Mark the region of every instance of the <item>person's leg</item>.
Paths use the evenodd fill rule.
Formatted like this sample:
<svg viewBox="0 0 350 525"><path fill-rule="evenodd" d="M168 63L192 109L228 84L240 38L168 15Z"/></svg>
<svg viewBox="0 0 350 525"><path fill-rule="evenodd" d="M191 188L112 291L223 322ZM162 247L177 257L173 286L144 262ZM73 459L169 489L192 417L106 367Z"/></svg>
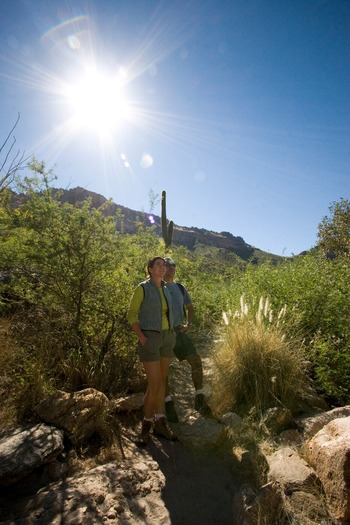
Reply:
<svg viewBox="0 0 350 525"><path fill-rule="evenodd" d="M160 360L160 366L161 384L158 402L157 408L157 412L161 412L164 413L164 403L168 382L168 377L169 369L171 361L171 358L165 357L161 357Z"/></svg>
<svg viewBox="0 0 350 525"><path fill-rule="evenodd" d="M161 368L160 361L151 361L149 362L143 362L143 364L147 380L147 387L146 394L144 400L144 417L147 419L152 419L154 415L158 410L159 404L159 399L162 394L164 395L164 387L162 387L162 381Z"/></svg>
<svg viewBox="0 0 350 525"><path fill-rule="evenodd" d="M157 404L156 419L154 427L154 434L162 436L170 440L176 439L172 430L168 424L165 415L165 400L166 386L170 363L173 356L173 349L175 341L175 335L171 332L167 332L163 334L163 344L160 350L161 357L160 358L160 365L161 385Z"/></svg>
<svg viewBox="0 0 350 525"><path fill-rule="evenodd" d="M203 370L201 358L199 355L191 355L186 358L186 359L189 364L191 368L191 375L194 386L196 391L201 390L202 390L203 386Z"/></svg>
<svg viewBox="0 0 350 525"><path fill-rule="evenodd" d="M205 417L210 417L212 414L211 410L207 403L204 395L203 386L203 368L201 358L198 354L196 355L189 355L186 359L191 367L191 375L192 379L195 389L195 409L200 412L201 415Z"/></svg>
<svg viewBox="0 0 350 525"><path fill-rule="evenodd" d="M190 337L186 333L178 331L176 335L176 343L174 349L174 353L178 360L181 362L185 360L190 364L192 380L196 390L202 390L203 378L203 372L201 359L196 350ZM168 421L173 422L178 422L179 420L174 404L174 402L171 397L169 389L166 392L165 407Z"/></svg>
<svg viewBox="0 0 350 525"><path fill-rule="evenodd" d="M170 422L177 423L179 420L170 391L169 378L169 370L168 372L165 384L165 411L167 419ZM176 355L175 350L177 343L177 334L176 336L174 350L175 355Z"/></svg>
<svg viewBox="0 0 350 525"><path fill-rule="evenodd" d="M147 388L144 400L144 417L142 423L141 432L138 439L138 443L143 446L149 442L150 438L150 433L152 429L155 415L161 382L160 361L143 361L142 363L144 368L147 380Z"/></svg>
<svg viewBox="0 0 350 525"><path fill-rule="evenodd" d="M166 382L171 359L166 357L161 357L160 360L161 378L162 378L160 391L159 392L159 397L157 403L157 408L155 416L154 434L164 437L167 439L172 440L174 439L174 435L172 430L169 426L166 419L165 414L165 400Z"/></svg>
<svg viewBox="0 0 350 525"><path fill-rule="evenodd" d="M165 411L167 419L170 422L177 423L179 420L174 404L174 402L171 396L170 392L169 383L169 379L167 375L166 381L165 402Z"/></svg>

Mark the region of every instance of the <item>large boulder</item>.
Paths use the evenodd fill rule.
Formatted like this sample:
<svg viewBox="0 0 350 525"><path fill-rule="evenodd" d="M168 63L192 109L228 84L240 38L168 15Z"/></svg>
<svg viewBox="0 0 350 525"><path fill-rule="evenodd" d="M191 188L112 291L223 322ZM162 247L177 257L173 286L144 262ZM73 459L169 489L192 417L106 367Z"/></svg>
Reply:
<svg viewBox="0 0 350 525"><path fill-rule="evenodd" d="M161 492L165 485L165 479L156 462L149 460L129 461L108 463L94 468L74 477L68 477L64 480L49 485L43 488L34 495L21 497L14 492L4 500L0 494L0 522L15 525L34 523L41 525L63 523L67 525L88 524L152 524L170 524L169 512L161 496Z"/></svg>
<svg viewBox="0 0 350 525"><path fill-rule="evenodd" d="M88 388L74 393L67 393L62 391L58 391L44 400L35 407L35 413L45 422L53 425L63 430L70 439L75 443L79 443L87 440L94 432L98 432L103 426L105 420L112 408L110 401L104 394L92 388Z"/></svg>
<svg viewBox="0 0 350 525"><path fill-rule="evenodd" d="M320 430L305 446L305 452L306 458L309 463L315 470L322 483L326 495L328 506L335 518L343 522L350 521L350 417L346 417L333 420Z"/></svg>
<svg viewBox="0 0 350 525"><path fill-rule="evenodd" d="M320 484L315 472L299 455L295 450L289 447L282 447L272 454L266 457L269 467L268 477L270 481L279 483L283 488L286 494L291 493L296 490L307 489L311 489L318 484Z"/></svg>
<svg viewBox="0 0 350 525"><path fill-rule="evenodd" d="M0 486L10 485L26 476L39 466L49 463L55 459L64 449L62 431L42 423L25 428L17 428L3 433L0 438Z"/></svg>
<svg viewBox="0 0 350 525"><path fill-rule="evenodd" d="M338 407L328 411L324 412L317 413L316 415L305 417L297 420L297 425L300 431L301 431L305 440L309 439L313 436L326 425L331 421L335 419L346 417L350 417L350 405L346 405L348 406Z"/></svg>

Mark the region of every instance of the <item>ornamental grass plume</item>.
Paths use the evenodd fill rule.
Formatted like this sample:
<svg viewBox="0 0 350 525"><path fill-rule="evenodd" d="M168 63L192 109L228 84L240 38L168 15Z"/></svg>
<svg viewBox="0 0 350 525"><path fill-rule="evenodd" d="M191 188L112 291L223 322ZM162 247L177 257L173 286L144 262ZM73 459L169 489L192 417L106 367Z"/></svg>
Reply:
<svg viewBox="0 0 350 525"><path fill-rule="evenodd" d="M227 312L223 314L224 324L223 332L217 344L214 355L211 404L215 411L220 415L230 410L244 416L249 412L260 414L268 408L278 406L282 406L293 410L304 387L307 382L303 353L299 341L287 339L282 330L283 325L282 321L287 308L283 309L275 319L268 299L261 298L256 312L250 309L242 296L240 312Z"/></svg>

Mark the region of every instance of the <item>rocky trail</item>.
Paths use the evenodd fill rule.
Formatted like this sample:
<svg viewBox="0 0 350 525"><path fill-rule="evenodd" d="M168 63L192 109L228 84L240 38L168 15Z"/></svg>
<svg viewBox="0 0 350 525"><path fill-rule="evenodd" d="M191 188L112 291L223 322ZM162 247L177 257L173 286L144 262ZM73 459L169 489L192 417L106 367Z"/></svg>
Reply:
<svg viewBox="0 0 350 525"><path fill-rule="evenodd" d="M188 364L173 360L170 382L180 421L172 426L178 440L173 442L153 436L150 443L140 448L136 443L141 424L143 393L118 400L113 405L120 426L119 441L115 440L112 447L101 450L108 455L99 456L98 447L82 457L64 447L62 430L42 423L35 424L25 429L16 429L0 439L0 525L180 525L255 525L259 523L301 523L305 525L321 525L350 524L349 472L350 428L350 405L329 410L316 406L324 400L311 393L304 408L314 407L303 417L290 421L291 413L284 408L272 408L265 423L275 438L275 446L265 444L264 449L229 450L224 424L212 418L204 418L194 410L194 392ZM92 388L72 394L74 407L80 400L80 415L90 401L90 409L100 407L101 393ZM205 388L209 394L211 362L207 354L203 359L206 381ZM224 421L237 431L237 418L230 421ZM67 403L66 397L60 395L60 403ZM287 418L289 427L282 431ZM128 409L119 404L128 402Z"/></svg>
<svg viewBox="0 0 350 525"><path fill-rule="evenodd" d="M45 469L30 476L13 485L0 488L0 525L28 525L34 523L38 525L91 525L99 523L107 525L134 525L138 524L159 525L233 525L232 506L234 493L238 489L232 459L213 445L222 433L223 426L214 419L204 419L194 408L194 391L188 363L173 361L170 383L175 396L175 402L180 421L172 426L179 440L173 442L153 436L151 442L145 447L140 448L136 444L141 415L137 412L121 421L120 459L109 461L68 476L48 477ZM207 374L210 365L205 356L203 363ZM56 461L55 468L60 468Z"/></svg>
<svg viewBox="0 0 350 525"><path fill-rule="evenodd" d="M159 498L163 501L167 513L159 512L157 523L176 525L194 525L198 524L207 525L232 525L232 509L233 493L235 489L232 469L230 463L223 458L212 453L196 450L179 442L172 443L162 440L154 439L149 446L141 451L140 455L144 461L151 459L157 463L164 478L164 485L159 494Z"/></svg>
<svg viewBox="0 0 350 525"><path fill-rule="evenodd" d="M190 366L185 362L180 363L174 360L171 372L171 387L175 395L175 402L180 422L172 425L174 432L178 435L179 441L171 442L153 436L152 441L145 448L137 449L136 454L145 459L151 459L157 463L165 479L165 484L160 495L169 514L168 520L159 522L174 525L232 525L233 521L232 510L233 495L238 488L238 483L235 475L233 460L218 449L214 448L213 444L218 436L222 431L222 426L213 419L205 419L193 409L194 401L194 392L190 374ZM135 454L133 442L137 435L129 427L124 436L124 450L126 455ZM207 358L203 358L203 364L207 372Z"/></svg>

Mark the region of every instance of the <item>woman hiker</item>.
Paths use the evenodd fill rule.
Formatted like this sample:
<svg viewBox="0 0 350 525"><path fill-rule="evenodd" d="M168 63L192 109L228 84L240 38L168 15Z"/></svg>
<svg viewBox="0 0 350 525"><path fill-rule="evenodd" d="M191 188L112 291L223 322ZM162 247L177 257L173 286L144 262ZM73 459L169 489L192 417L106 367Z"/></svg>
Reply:
<svg viewBox="0 0 350 525"><path fill-rule="evenodd" d="M166 420L165 413L165 395L166 381L175 343L176 337L173 325L173 317L171 297L163 279L166 269L164 258L158 256L151 259L147 264L148 278L137 286L132 296L127 316L128 322L138 338L138 350L139 358L143 365L147 381L147 388L144 401L144 417L138 442L142 445L147 444L150 438L150 433L153 426L153 433L171 440L176 439Z"/></svg>

